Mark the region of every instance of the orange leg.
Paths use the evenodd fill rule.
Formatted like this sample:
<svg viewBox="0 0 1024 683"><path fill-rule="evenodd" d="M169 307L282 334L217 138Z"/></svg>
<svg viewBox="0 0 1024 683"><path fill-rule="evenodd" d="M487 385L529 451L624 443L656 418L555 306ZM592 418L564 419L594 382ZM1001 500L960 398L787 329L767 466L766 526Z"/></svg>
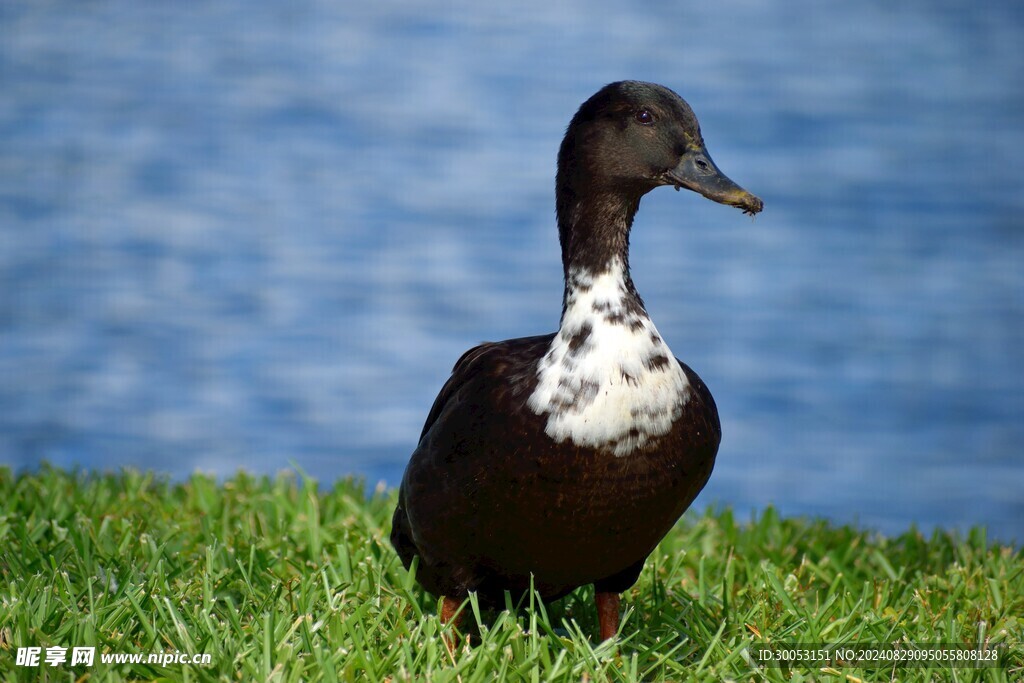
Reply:
<svg viewBox="0 0 1024 683"><path fill-rule="evenodd" d="M618 593L600 592L595 592L595 599L599 620L600 636L602 641L607 640L615 636L618 630L620 618L619 612L620 608L620 596Z"/></svg>
<svg viewBox="0 0 1024 683"><path fill-rule="evenodd" d="M441 611L439 616L442 626L447 625L451 622L452 629L446 630L443 636L446 646L453 656L457 645L457 630L465 614L465 612L458 612L462 602L446 596L443 599Z"/></svg>

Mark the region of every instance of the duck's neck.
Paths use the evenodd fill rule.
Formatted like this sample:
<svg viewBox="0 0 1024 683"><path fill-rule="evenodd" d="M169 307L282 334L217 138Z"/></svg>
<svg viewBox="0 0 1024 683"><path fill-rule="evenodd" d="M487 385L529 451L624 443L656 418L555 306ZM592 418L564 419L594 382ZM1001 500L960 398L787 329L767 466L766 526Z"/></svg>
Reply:
<svg viewBox="0 0 1024 683"><path fill-rule="evenodd" d="M558 210L565 271L565 291L560 329L536 367L537 383L526 404L535 414L546 416L545 433L558 443L569 440L577 446L623 455L658 444L658 438L669 432L689 398L688 379L649 318L629 276L628 257L629 229L640 199L629 200L587 192L588 202L568 201L567 193L560 192Z"/></svg>
<svg viewBox="0 0 1024 683"><path fill-rule="evenodd" d="M639 205L640 197L612 190L602 192L591 189L584 195L569 187L561 187L559 193L557 212L564 273L563 322L568 310L581 294L585 294L597 279L614 280L613 284L620 292L623 306L636 314L646 316L643 303L635 289L629 273L629 239L631 226Z"/></svg>

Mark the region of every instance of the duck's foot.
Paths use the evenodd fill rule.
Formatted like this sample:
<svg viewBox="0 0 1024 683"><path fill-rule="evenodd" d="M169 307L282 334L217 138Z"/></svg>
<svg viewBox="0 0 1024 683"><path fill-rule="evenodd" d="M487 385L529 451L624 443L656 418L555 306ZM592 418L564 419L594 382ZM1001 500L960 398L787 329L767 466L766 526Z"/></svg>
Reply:
<svg viewBox="0 0 1024 683"><path fill-rule="evenodd" d="M616 635L619 627L620 617L620 594L612 592L595 592L595 601L597 608L599 623L600 637L602 641L610 639Z"/></svg>
<svg viewBox="0 0 1024 683"><path fill-rule="evenodd" d="M450 624L450 627L443 629L443 638L450 655L454 657L455 652L458 644L458 638L459 634L458 629L464 616L464 612L458 611L463 602L446 596L444 596L441 611L439 616L442 628Z"/></svg>

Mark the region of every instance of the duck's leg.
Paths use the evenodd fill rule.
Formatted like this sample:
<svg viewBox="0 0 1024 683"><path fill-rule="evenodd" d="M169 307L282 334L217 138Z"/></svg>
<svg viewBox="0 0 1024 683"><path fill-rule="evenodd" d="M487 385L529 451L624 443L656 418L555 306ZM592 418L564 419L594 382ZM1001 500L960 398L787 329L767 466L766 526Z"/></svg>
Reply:
<svg viewBox="0 0 1024 683"><path fill-rule="evenodd" d="M444 596L439 618L443 627L451 622L451 628L445 631L443 637L446 645L450 653L454 654L457 642L458 629L464 616L464 612L459 612L462 601L446 596Z"/></svg>
<svg viewBox="0 0 1024 683"><path fill-rule="evenodd" d="M618 630L620 618L620 595L616 592L595 592L595 599L599 622L600 637L602 641L607 640L615 636Z"/></svg>
<svg viewBox="0 0 1024 683"><path fill-rule="evenodd" d="M617 633L620 622L620 594L626 591L635 584L643 568L646 558L641 558L632 565L611 576L594 583L595 595L600 627L600 635L602 640L610 639Z"/></svg>

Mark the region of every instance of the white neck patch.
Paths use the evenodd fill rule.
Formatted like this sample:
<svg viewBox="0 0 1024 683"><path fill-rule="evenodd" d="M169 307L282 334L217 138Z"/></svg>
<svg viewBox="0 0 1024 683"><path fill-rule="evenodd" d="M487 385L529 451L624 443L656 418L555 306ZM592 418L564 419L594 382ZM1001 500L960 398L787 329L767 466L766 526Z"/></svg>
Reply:
<svg viewBox="0 0 1024 683"><path fill-rule="evenodd" d="M690 387L685 374L644 310L637 305L630 305L622 262L613 261L607 271L595 276L587 271L570 271L569 292L559 331L547 352L537 366L538 384L526 403L535 414L547 415L546 434L559 443L569 439L576 445L611 451L617 456L625 456L654 438L667 434L690 396Z"/></svg>

